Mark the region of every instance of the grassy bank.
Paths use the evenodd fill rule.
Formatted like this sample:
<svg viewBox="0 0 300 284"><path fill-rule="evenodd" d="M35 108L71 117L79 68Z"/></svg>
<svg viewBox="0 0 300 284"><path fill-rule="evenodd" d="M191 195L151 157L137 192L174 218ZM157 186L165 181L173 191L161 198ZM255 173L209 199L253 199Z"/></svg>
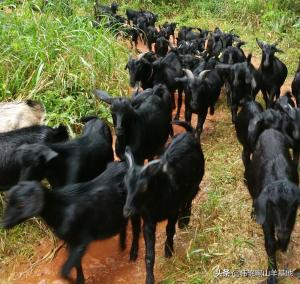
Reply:
<svg viewBox="0 0 300 284"><path fill-rule="evenodd" d="M127 59L127 51L113 36L111 31L101 26L97 29L93 28L91 21L93 13L93 4L82 1L74 1L69 9L63 5L64 1L53 1L53 5L49 4L44 13L36 11L40 6L33 1L26 1L14 7L4 2L0 4L4 10L0 13L1 32L0 36L1 42L0 50L1 54L0 65L0 100L32 98L42 101L45 105L48 113L47 120L52 125L63 124L74 125L79 117L88 114L94 113L96 109L95 99L90 95L90 91L95 87L107 89L116 94L120 92L127 93L127 75L124 70L124 66ZM104 108L97 111L101 116L106 115Z"/></svg>

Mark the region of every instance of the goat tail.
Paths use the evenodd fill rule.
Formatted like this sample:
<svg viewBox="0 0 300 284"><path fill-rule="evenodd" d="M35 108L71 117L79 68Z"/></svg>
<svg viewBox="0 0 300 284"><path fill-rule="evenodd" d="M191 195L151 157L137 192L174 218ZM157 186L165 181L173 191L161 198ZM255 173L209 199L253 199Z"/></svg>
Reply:
<svg viewBox="0 0 300 284"><path fill-rule="evenodd" d="M171 123L175 125L177 125L183 127L186 131L194 134L196 130L188 123L185 121L175 120L174 119Z"/></svg>

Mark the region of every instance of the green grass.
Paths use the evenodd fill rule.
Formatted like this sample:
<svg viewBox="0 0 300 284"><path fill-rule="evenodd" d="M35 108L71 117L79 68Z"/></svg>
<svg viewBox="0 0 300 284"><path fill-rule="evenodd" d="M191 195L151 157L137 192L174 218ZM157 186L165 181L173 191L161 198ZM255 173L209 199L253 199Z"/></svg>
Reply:
<svg viewBox="0 0 300 284"><path fill-rule="evenodd" d="M71 10L80 7L76 14L69 16L57 13L59 7L51 6L43 14L32 10L32 1L27 1L13 10L6 10L0 13L1 30L0 34L1 42L0 50L1 54L0 65L0 100L30 98L39 100L44 103L48 113L47 119L50 125L56 125L60 123L75 125L79 117L97 111L99 115L107 117L104 108L98 108L94 97L90 95L90 91L96 87L108 90L114 94L127 94L128 77L123 67L128 57L126 48L114 37L112 32L101 25L97 31L92 25L92 5L74 6Z"/></svg>

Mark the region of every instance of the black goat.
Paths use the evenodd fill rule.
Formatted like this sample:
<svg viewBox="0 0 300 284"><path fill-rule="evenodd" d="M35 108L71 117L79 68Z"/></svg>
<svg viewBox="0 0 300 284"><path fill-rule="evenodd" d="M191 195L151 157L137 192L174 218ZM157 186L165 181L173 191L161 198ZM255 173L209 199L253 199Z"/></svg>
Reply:
<svg viewBox="0 0 300 284"><path fill-rule="evenodd" d="M200 55L200 51L201 53L204 49L204 40L202 39L194 39L196 40L186 41L181 41L177 48L178 53L181 55L188 55L186 54L195 55Z"/></svg>
<svg viewBox="0 0 300 284"><path fill-rule="evenodd" d="M268 271L277 270L276 257L276 248L286 250L289 242L290 236L294 226L297 208L299 201L299 190L297 186L299 178L298 177L297 166L292 160L289 151L290 145L284 134L274 129L267 129L259 136L255 146L251 161L246 168L246 175L248 188L254 203L255 212L257 217L257 221L262 224L265 240L265 248L268 255ZM268 280L268 283L277 283L276 276L271 275ZM275 236L275 235L277 235L277 242Z"/></svg>
<svg viewBox="0 0 300 284"><path fill-rule="evenodd" d="M139 81L140 82L143 89L151 88L153 87L154 75L152 61L153 63L156 59L156 55L152 52L148 52L144 54L138 59L135 59L129 58L128 62L125 67L125 70L128 69L130 80L130 86L135 88Z"/></svg>
<svg viewBox="0 0 300 284"><path fill-rule="evenodd" d="M99 2L99 0L96 0L95 4L94 5L94 14L96 21L100 22L101 19L103 15L112 16L116 15L119 5L115 2L111 3L111 5L109 6L105 5L101 5Z"/></svg>
<svg viewBox="0 0 300 284"><path fill-rule="evenodd" d="M278 274L276 259L276 250L286 251L288 247L291 235L294 227L297 214L297 210L300 203L300 190L296 184L287 180L279 180L281 181L274 182L265 187L256 200L254 204L256 213L257 222L262 225L265 241L265 248L268 255L268 270L276 271ZM267 283L277 283L277 277L274 273L269 276Z"/></svg>
<svg viewBox="0 0 300 284"><path fill-rule="evenodd" d="M152 87L157 84L165 84L170 92L172 101L172 107L175 108L175 91L178 90L178 98L177 111L175 117L175 119L179 118L182 102L183 84L175 80L176 77L181 77L183 74L181 62L177 53L171 51L163 58L153 61L153 53L146 53L141 59L137 60L129 60L125 68L128 68L129 73L130 77L130 83L132 87L135 86L138 81L140 81L143 89ZM148 56L150 59L149 61Z"/></svg>
<svg viewBox="0 0 300 284"><path fill-rule="evenodd" d="M249 54L246 62L238 63L232 65L226 64L220 64L215 67L220 73L224 75L230 87L230 101L232 117L232 122L235 123L237 114L238 107L245 101L256 99L255 98L259 90L259 77L257 72L251 62L251 56L253 55Z"/></svg>
<svg viewBox="0 0 300 284"><path fill-rule="evenodd" d="M26 144L19 147L16 151L21 167L20 180L41 180L46 177L50 184L54 188L60 187L75 183L88 181L94 178L103 172L109 162L113 161L112 136L109 128L106 123L96 117L87 117L82 119L85 124L81 137L62 143L48 144Z"/></svg>
<svg viewBox="0 0 300 284"><path fill-rule="evenodd" d="M292 93L296 100L297 107L299 108L300 106L300 57L299 59L298 68L297 68L294 79L293 80L291 87L292 89Z"/></svg>
<svg viewBox="0 0 300 284"><path fill-rule="evenodd" d="M296 164L298 164L300 148L299 146L300 138L300 129L299 125L300 117L300 112L296 109L280 105L280 110L267 109L267 110L257 115L250 121L248 129L248 137L249 143L251 147L251 152L255 147L256 141L261 133L266 129L272 128L277 130L284 134L286 140L288 140L290 146L293 150L293 159Z"/></svg>
<svg viewBox="0 0 300 284"><path fill-rule="evenodd" d="M135 48L137 51L138 41L139 39L142 40L140 36L140 33L136 26L132 26L134 27L129 27L125 28L124 35L125 33L125 37L130 38L130 40L131 48Z"/></svg>
<svg viewBox="0 0 300 284"><path fill-rule="evenodd" d="M158 18L158 14L155 14L149 11L143 11L143 16L146 17L149 25L154 27L156 22L157 22Z"/></svg>
<svg viewBox="0 0 300 284"><path fill-rule="evenodd" d="M127 220L123 215L123 209L126 198L126 189L124 188L123 181L127 168L126 163L122 162L116 162L110 164L106 170L98 177L88 182L70 185L54 191L43 187L36 181L29 181L21 182L10 190L8 196L8 203L4 213L3 228L10 228L32 217L41 216L45 221L49 227L53 228L56 235L68 244L69 255L61 270L61 275L66 279L70 280L70 271L75 267L77 272L76 284L84 284L84 276L82 268L81 261L87 247L93 240L100 239L106 239L118 234L120 235L120 245L123 250L125 248ZM139 219L135 216L132 220L133 228L133 240L130 255L130 260L135 260L137 256L138 246L138 237L140 228Z"/></svg>
<svg viewBox="0 0 300 284"><path fill-rule="evenodd" d="M204 61L204 58L203 58L199 56L195 56L190 54L187 54L183 55L179 55L179 58L181 62L183 68L192 70L192 71L196 69L199 65L200 63Z"/></svg>
<svg viewBox="0 0 300 284"><path fill-rule="evenodd" d="M136 160L141 165L145 159L152 158L161 152L168 137L171 132L171 125L170 125L172 114L170 95L168 89L163 85L157 85L152 89L147 89L131 99L127 98L112 98L105 92L96 90L95 95L101 100L111 105L111 109L115 131L117 137L116 142L116 153L121 159L124 158L125 146L130 146Z"/></svg>
<svg viewBox="0 0 300 284"><path fill-rule="evenodd" d="M147 46L149 51L152 51L152 45L154 42L155 44L158 36L158 32L157 29L153 26L148 26L146 29L145 34L146 32L145 36L146 42L145 42Z"/></svg>
<svg viewBox="0 0 300 284"><path fill-rule="evenodd" d="M210 114L213 115L215 105L219 97L221 91L222 83L221 79L216 71L212 70L203 70L197 77L191 70L185 69L182 70L186 73L186 76L181 78L175 78L179 81L186 83L185 98L185 120L189 123L191 123L191 119L192 113L196 113L198 116L197 127L196 127L199 137L202 131L204 123L208 112L208 108L210 108Z"/></svg>
<svg viewBox="0 0 300 284"><path fill-rule="evenodd" d="M275 52L283 52L275 46L278 44L268 44L256 39L258 45L262 50L262 57L260 65L258 70L261 78L261 86L260 86L263 96L267 108L272 106L274 103L274 98L278 99L280 95L280 89L284 82L287 76L288 71L286 65L275 56Z"/></svg>
<svg viewBox="0 0 300 284"><path fill-rule="evenodd" d="M220 61L221 63L230 64L238 63L246 61L246 57L242 49L240 48L242 44L246 44L243 42L238 45L236 46L238 47L229 46L223 50L221 55L220 56Z"/></svg>
<svg viewBox="0 0 300 284"><path fill-rule="evenodd" d="M210 32L207 37L206 46L206 50L210 57L218 57L225 47L223 42L221 39L221 34L215 33Z"/></svg>
<svg viewBox="0 0 300 284"><path fill-rule="evenodd" d="M182 102L182 95L184 87L182 83L175 80L175 78L183 75L181 63L177 53L171 51L163 58L159 59L152 64L153 68L154 75L154 79L153 84L165 84L168 88L171 94L172 106L175 110L175 92L177 89L178 97L177 110L175 115L175 119L179 119Z"/></svg>
<svg viewBox="0 0 300 284"><path fill-rule="evenodd" d="M169 42L165 37L161 36L156 39L154 50L155 48L155 53L160 57L165 57L168 52L169 46Z"/></svg>
<svg viewBox="0 0 300 284"><path fill-rule="evenodd" d="M283 179L287 179L297 184L298 184L298 174L296 164L292 160L288 149L292 147L290 140L286 135L274 128L270 128L263 131L258 137L255 143L251 143L253 152L251 161L246 168L246 175L250 194L253 200L256 199L265 186L275 181ZM250 137L256 131L248 130ZM255 126L259 128L259 125Z"/></svg>
<svg viewBox="0 0 300 284"><path fill-rule="evenodd" d="M169 41L170 40L170 36L174 37L173 38L173 43L175 43L175 32L177 23L173 22L171 23L165 22L162 27L166 30L166 37Z"/></svg>
<svg viewBox="0 0 300 284"><path fill-rule="evenodd" d="M126 9L127 22L130 26L131 20L134 24L134 21L136 24L136 21L139 15L141 15L142 11L141 10L139 11L134 10L130 9Z"/></svg>
<svg viewBox="0 0 300 284"><path fill-rule="evenodd" d="M249 135L248 133L248 129L250 122L254 117L263 112L263 107L257 102L253 101L249 101L245 103L244 103L240 112L238 113L237 118L235 124L236 133L238 140L241 144L243 146L242 159L245 167L246 167L250 160L251 151L251 147L248 139Z"/></svg>
<svg viewBox="0 0 300 284"><path fill-rule="evenodd" d="M221 63L228 64L232 64L244 62L246 61L246 57L243 51L240 47L241 47L241 45L245 44L244 42L240 42L236 47L230 46L229 46L223 50L221 54L219 59ZM225 94L226 92L228 106L232 105L231 104L231 92L230 85L228 81L228 77L224 76L223 81L224 79Z"/></svg>
<svg viewBox="0 0 300 284"><path fill-rule="evenodd" d="M165 257L171 257L173 252L173 239L175 232L175 227L179 217L180 219L178 224L180 228L188 225L191 212L191 205L192 201L198 192L200 183L204 174L204 158L199 141L192 132L192 127L180 121L180 125L184 126L188 132L177 135L167 149L161 159L155 160L144 166L140 166L135 164L133 155L127 147L126 156L129 168L124 180L128 192L126 202L124 208L124 216L129 217L138 214L144 219L143 228L146 249L145 258L147 275L146 280L147 284L154 284L154 275L153 270L155 258L155 232L157 223L167 219L168 223L166 229L167 238L165 244Z"/></svg>
<svg viewBox="0 0 300 284"><path fill-rule="evenodd" d="M57 128L53 128L46 126L31 126L3 133L0 133L0 145L1 149L0 154L0 186L1 190L6 190L10 187L16 184L19 180L21 169L21 167L16 156L16 149L20 146L24 144L43 143L53 143L68 140L68 134L65 126L60 126Z"/></svg>

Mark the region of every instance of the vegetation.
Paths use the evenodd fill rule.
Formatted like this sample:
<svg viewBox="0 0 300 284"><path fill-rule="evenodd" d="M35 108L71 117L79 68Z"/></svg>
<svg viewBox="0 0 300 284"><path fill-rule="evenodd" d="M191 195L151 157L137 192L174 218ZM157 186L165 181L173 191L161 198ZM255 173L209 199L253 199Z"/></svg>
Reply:
<svg viewBox="0 0 300 284"><path fill-rule="evenodd" d="M93 13L93 0L51 0L48 7L43 7L42 0L5 0L0 2L0 54L0 100L10 100L32 98L43 102L47 110L47 123L51 125L66 124L74 135L80 128L78 121L81 116L95 113L110 121L110 117L105 106L97 102L90 92L95 87L106 89L115 95L125 95L129 93L127 72L123 69L129 53L125 43L116 38L113 29L107 29L103 22L98 29L92 27ZM178 237L184 244L184 253L168 261L162 261L167 283L172 283L176 280L182 280L186 283L216 283L215 270L225 268L236 269L266 267L261 229L250 220L250 199L243 183L240 154L241 150L237 143L227 110L221 105L217 111L221 113L221 117L217 116L214 129L204 137L203 146L206 157L206 173L201 195L197 200L190 230L182 233ZM233 28L247 42L246 49L259 57L260 51L255 42L255 37L272 42L279 41L279 46L286 52L279 55L288 66L291 77L294 73L299 55L300 29L300 7L297 0L267 0L180 0L164 1L160 0L128 1L119 1L123 13L127 7L138 8L142 6L159 14L161 23L167 20L177 21L181 25L191 25L211 29L218 26L227 31ZM0 268L4 264L9 265L15 257L35 260L35 246L43 237L50 238L51 234L39 220L32 220L8 232L0 229ZM0 204L0 217L3 210Z"/></svg>

